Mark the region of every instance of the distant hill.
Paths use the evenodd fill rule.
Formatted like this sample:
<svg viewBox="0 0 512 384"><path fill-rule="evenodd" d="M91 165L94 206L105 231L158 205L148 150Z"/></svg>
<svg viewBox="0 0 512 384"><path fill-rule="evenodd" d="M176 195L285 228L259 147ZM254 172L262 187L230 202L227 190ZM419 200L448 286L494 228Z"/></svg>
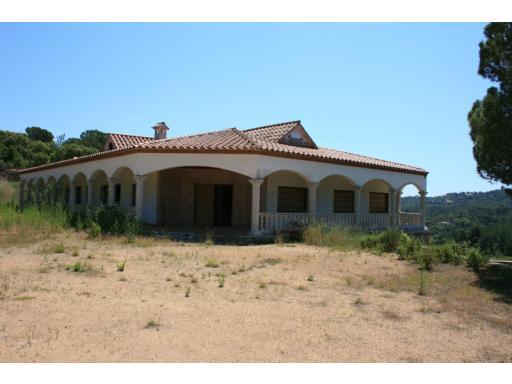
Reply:
<svg viewBox="0 0 512 384"><path fill-rule="evenodd" d="M512 199L502 189L486 192L471 192L451 193L440 196L426 198L426 209L427 213L426 224L433 233L435 241L440 242L449 240L466 241L479 245L485 250L491 252L512 255ZM419 208L419 197L402 197L402 212L417 212Z"/></svg>

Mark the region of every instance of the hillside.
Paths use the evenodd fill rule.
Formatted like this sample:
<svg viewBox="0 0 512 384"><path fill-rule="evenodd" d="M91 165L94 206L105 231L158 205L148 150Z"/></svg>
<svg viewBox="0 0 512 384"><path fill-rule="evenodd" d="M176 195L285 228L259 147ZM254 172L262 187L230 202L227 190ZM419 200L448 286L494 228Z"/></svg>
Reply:
<svg viewBox="0 0 512 384"><path fill-rule="evenodd" d="M473 192L451 193L440 196L426 198L427 217L426 221L429 228L433 233L435 242L443 242L448 240L463 241L468 241L473 244L478 244L486 251L499 254L512 255L512 200L502 189L486 192ZM406 212L417 211L419 206L419 197L403 197L402 202L402 211Z"/></svg>

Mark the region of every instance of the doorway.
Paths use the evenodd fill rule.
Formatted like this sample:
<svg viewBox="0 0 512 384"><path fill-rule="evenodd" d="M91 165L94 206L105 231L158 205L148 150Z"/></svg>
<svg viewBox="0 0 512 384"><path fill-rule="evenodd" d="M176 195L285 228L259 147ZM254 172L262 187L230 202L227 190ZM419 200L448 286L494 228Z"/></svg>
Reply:
<svg viewBox="0 0 512 384"><path fill-rule="evenodd" d="M194 207L194 225L201 227L226 227L232 225L233 185L215 184L195 184Z"/></svg>

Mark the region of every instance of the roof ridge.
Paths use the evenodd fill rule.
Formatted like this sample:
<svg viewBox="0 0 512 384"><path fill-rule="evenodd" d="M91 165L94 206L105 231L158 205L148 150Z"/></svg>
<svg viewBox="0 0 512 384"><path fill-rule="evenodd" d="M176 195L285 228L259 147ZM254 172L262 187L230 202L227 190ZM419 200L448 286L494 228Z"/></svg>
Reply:
<svg viewBox="0 0 512 384"><path fill-rule="evenodd" d="M295 123L301 123L301 120L293 120L291 121L290 121L278 123L267 125L257 127L253 128L245 129L243 130L244 132L251 131L259 129L274 127L275 126L288 124Z"/></svg>
<svg viewBox="0 0 512 384"><path fill-rule="evenodd" d="M107 135L111 135L126 136L137 137L141 137L151 139L153 138L150 136L137 135L127 134L119 133L115 133L109 132L111 133L107 133Z"/></svg>
<svg viewBox="0 0 512 384"><path fill-rule="evenodd" d="M216 133L232 130L236 130L236 128L226 128L220 130L214 131L210 131L189 135L185 135L167 138L164 139L154 140L149 143L144 143L136 144L135 148L136 147L149 145L153 145L153 144L172 140L176 140L201 136L204 136Z"/></svg>
<svg viewBox="0 0 512 384"><path fill-rule="evenodd" d="M245 133L243 130L238 130L237 128L233 128L233 131L246 140L257 149L261 149L262 148L260 144L256 138L253 138L246 134Z"/></svg>

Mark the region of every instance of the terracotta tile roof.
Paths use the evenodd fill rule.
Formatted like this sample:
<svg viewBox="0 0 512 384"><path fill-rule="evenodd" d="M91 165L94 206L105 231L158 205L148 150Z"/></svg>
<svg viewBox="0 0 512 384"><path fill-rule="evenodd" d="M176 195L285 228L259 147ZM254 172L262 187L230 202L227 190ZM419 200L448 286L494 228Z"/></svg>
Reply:
<svg viewBox="0 0 512 384"><path fill-rule="evenodd" d="M306 160L335 163L366 168L373 168L424 175L429 173L421 168L327 148L313 148L296 146L279 143L278 140L301 121L294 121L241 131L235 128L186 136L157 140L150 137L112 134L121 146L119 148L90 155L23 170L20 173L61 166L76 162L91 161L100 158L119 156L130 153L143 152L196 152L245 153L264 154L274 156L281 156Z"/></svg>
<svg viewBox="0 0 512 384"><path fill-rule="evenodd" d="M112 133L108 135L109 136L113 144L116 149L125 148L155 140L153 137L140 136L132 135L120 134Z"/></svg>
<svg viewBox="0 0 512 384"><path fill-rule="evenodd" d="M270 125L249 129L242 131L251 137L259 140L263 140L271 142L277 142L287 133L295 127L300 124L300 120L296 120L298 121L293 121Z"/></svg>

